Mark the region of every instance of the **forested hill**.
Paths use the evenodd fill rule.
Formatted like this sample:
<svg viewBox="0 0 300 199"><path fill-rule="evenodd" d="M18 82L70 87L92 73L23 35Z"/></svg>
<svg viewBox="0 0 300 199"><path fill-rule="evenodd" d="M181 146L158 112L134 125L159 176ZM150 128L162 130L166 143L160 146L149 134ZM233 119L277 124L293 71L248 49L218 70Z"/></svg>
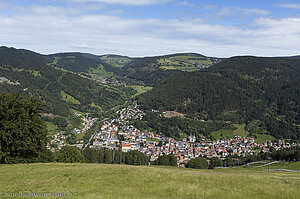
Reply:
<svg viewBox="0 0 300 199"><path fill-rule="evenodd" d="M2 47L0 47L0 55L1 65L20 65L20 66L28 68L28 69L32 67L39 68L49 61L48 57L44 55L39 54L32 51L27 50L23 49L18 50L14 48Z"/></svg>
<svg viewBox="0 0 300 199"><path fill-rule="evenodd" d="M94 113L99 115L103 111L108 110L116 105L123 104L129 97L135 93L132 88L126 88L119 85L112 85L110 86L101 84L94 80L68 70L62 69L52 64L52 56L41 55L27 50L18 50L13 48L1 47L0 50L0 91L10 93L20 93L27 96L32 96L40 99L46 102L45 112L53 116L61 118L65 126L71 121L66 121L73 117L75 112L79 111L86 113ZM81 64L78 60L79 64L74 62L74 66Z"/></svg>
<svg viewBox="0 0 300 199"><path fill-rule="evenodd" d="M210 66L221 61L223 59L216 58L212 58L204 56L200 54L192 53L179 53L175 54L160 56L137 58L134 59L123 67L123 75L129 78L141 81L148 85L154 85L164 79L176 74L180 74L186 72L196 71Z"/></svg>
<svg viewBox="0 0 300 199"><path fill-rule="evenodd" d="M177 137L185 136L192 131L198 134L208 134L217 130L238 123L245 125L245 130L250 133L262 133L270 134L277 138L283 138L300 139L300 65L299 56L280 58L236 57L227 59L211 58L196 53L186 53L152 57L137 58L115 55L104 55L100 56L84 53L63 53L48 55L43 55L30 51L4 47L0 47L0 92L18 93L39 98L46 102L45 112L54 117L58 117L66 124L72 123L72 117L76 111L100 114L136 96L143 108L150 111L154 109L161 111L178 111L177 115L184 115L185 119L175 118L159 118L150 114L148 122L140 123L141 127L145 128L149 126L157 132ZM137 94L151 90L141 95ZM195 119L192 123L190 119Z"/></svg>
<svg viewBox="0 0 300 199"><path fill-rule="evenodd" d="M109 64L102 60L99 56L95 55L92 54L75 52L76 53L61 53L49 55L47 57L52 61L50 62L53 66L75 72L83 72L87 73L92 70L95 69L99 69L97 68L103 67L103 70L107 72L112 72L116 73L120 72L120 69Z"/></svg>
<svg viewBox="0 0 300 199"><path fill-rule="evenodd" d="M139 96L138 100L144 109L156 109L162 111L170 110L186 114L187 118L192 118L200 120L229 121L250 124L254 123L255 128L262 131L266 130L275 137L280 138L285 138L300 139L300 133L299 129L300 123L300 63L299 59L293 58L269 58L247 57L233 57L212 66L206 70L176 75L166 79L161 82L150 91ZM251 131L251 125L248 125L248 130Z"/></svg>
<svg viewBox="0 0 300 199"><path fill-rule="evenodd" d="M125 56L113 55L105 55L99 56L83 53L60 53L47 56L51 59L51 65L75 72L82 72L93 76L102 74L102 78L116 79L121 80L134 84L138 83L143 85L152 86L162 80L175 74L199 70L212 65L222 60L222 59L206 57L202 55L194 53L184 53L150 57L138 58L130 58Z"/></svg>

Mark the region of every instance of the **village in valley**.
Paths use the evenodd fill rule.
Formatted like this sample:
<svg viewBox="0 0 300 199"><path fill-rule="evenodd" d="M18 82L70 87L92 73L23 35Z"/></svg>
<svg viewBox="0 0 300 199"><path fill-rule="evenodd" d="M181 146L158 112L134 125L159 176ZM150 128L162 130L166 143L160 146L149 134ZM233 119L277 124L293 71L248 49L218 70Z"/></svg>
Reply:
<svg viewBox="0 0 300 199"><path fill-rule="evenodd" d="M50 141L51 142L47 143L47 149L55 153L56 149L60 150L63 146L67 145L67 141L66 143L67 137L67 133L63 131L60 131L51 136ZM89 115L83 115L80 113L75 113L76 116L81 118L82 122L83 121L81 125L83 127L80 129L74 128L73 133L75 134L79 134L84 133L92 127L98 119L99 118L92 118L87 116ZM83 140L79 140L76 145L78 148L82 148L84 143L84 141Z"/></svg>
<svg viewBox="0 0 300 199"><path fill-rule="evenodd" d="M88 144L90 148L100 149L101 147L105 148L119 150L126 152L133 150L137 150L150 157L151 162L152 161L156 160L159 156L173 154L177 159L177 164L182 167L191 159L196 157L219 158L234 157L237 159L241 156L253 155L255 153L264 152L269 152L270 149L278 150L298 145L295 143L286 143L281 139L277 143L269 141L262 143L255 142L255 138L251 137L234 136L234 138L225 138L218 140L210 140L200 134L197 139L195 134L190 134L188 137L181 140L175 140L174 138L166 137L156 133L150 132L143 132L128 123L129 121L135 119L142 119L145 114L135 102L130 106L117 111L118 118L107 119L96 124L97 118L93 118L80 115L77 114L78 117L82 117L83 123L82 122L83 129L74 129L74 133L77 134L84 133L94 125L100 125L99 129L93 134ZM50 142L47 146L53 153L56 149L60 150L62 146L67 145L65 132L59 132L52 136ZM75 146L81 149L84 148L84 141L80 139ZM58 147L52 147L54 143Z"/></svg>

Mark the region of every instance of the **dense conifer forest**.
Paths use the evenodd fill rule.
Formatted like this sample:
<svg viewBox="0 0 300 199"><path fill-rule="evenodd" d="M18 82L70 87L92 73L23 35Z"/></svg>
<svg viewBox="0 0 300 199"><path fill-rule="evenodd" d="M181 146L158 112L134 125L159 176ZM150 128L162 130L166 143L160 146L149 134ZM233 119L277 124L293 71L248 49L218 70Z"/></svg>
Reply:
<svg viewBox="0 0 300 199"><path fill-rule="evenodd" d="M292 58L267 58L245 57L235 57L223 61L210 67L209 69L200 71L176 75L162 81L150 91L138 96L138 102L146 110L150 110L154 109L162 112L167 110L172 111L176 111L185 114L188 118L206 121L228 121L242 123L246 123L249 131L251 132L251 124L256 123L255 128L260 128L261 131L266 130L273 136L278 138L299 139L300 109L300 63L298 59ZM164 123L165 118L160 117L160 124ZM146 118L150 125L153 119Z"/></svg>

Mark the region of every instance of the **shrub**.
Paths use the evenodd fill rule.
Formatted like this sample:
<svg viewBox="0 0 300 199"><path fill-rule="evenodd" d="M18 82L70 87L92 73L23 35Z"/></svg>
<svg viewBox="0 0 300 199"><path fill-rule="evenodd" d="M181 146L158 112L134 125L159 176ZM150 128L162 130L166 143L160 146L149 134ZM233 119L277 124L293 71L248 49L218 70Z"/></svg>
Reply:
<svg viewBox="0 0 300 199"><path fill-rule="evenodd" d="M198 158L191 159L186 165L187 168L204 169L207 169L208 168L208 164L207 160L203 158L197 157Z"/></svg>
<svg viewBox="0 0 300 199"><path fill-rule="evenodd" d="M173 156L175 155L169 154L171 155L167 155L159 156L158 159L157 159L152 163L155 165L160 165L173 166L177 166L177 161L175 157Z"/></svg>
<svg viewBox="0 0 300 199"><path fill-rule="evenodd" d="M80 151L80 150L73 146L63 146L59 152L58 155L57 160L58 162L71 163L75 163L80 162L78 163L84 162L84 157Z"/></svg>

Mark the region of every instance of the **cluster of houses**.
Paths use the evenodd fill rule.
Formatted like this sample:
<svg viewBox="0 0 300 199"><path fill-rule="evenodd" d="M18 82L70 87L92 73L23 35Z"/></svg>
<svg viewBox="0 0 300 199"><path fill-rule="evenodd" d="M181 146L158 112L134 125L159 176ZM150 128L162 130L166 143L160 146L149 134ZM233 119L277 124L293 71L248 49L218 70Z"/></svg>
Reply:
<svg viewBox="0 0 300 199"><path fill-rule="evenodd" d="M127 125L129 119L141 119L145 115L144 112L138 109L138 105L135 103L127 108L125 108L116 112L120 115L117 119L113 119L110 121L104 121L103 125L101 126L101 130L94 135L93 140L93 145L90 147L95 148L104 147L112 149L120 148L124 151L133 150L138 150L140 146L140 142L146 142L146 136L141 132L137 129L131 125ZM132 142L129 149L129 142L132 141ZM128 149L126 149L126 144L127 146ZM124 147L122 148L122 144ZM138 143L135 142L138 141Z"/></svg>
<svg viewBox="0 0 300 199"><path fill-rule="evenodd" d="M81 117L81 118L83 122L81 125L83 128L81 129L74 128L75 135L76 134L82 133L86 131L96 122L98 118L92 118L87 116L83 116L79 113L75 113L75 115Z"/></svg>
<svg viewBox="0 0 300 199"><path fill-rule="evenodd" d="M145 114L139 109L137 104L135 102L133 105L118 111L119 116L118 118L104 121L99 131L92 136L93 144L89 147L94 148L106 148L120 150L127 152L133 150L137 150L150 157L152 161L156 160L159 156L173 154L177 159L178 166L184 166L190 159L203 156L210 158L224 158L230 155L237 158L240 156L252 155L258 152L269 152L270 148L278 150L298 145L296 143L290 144L280 140L276 144L269 141L265 143L256 143L254 138L250 137L246 137L236 136L232 139L228 138L213 141L207 140L205 136L201 135L197 136L193 134L181 140L177 140L150 132L143 132L128 123L128 120L133 119L142 119ZM54 135L50 144L56 143L59 150L65 143L62 141L66 138L62 132ZM96 118L92 119L88 117L83 117L83 124L85 131L97 120ZM52 150L51 145L46 146Z"/></svg>
<svg viewBox="0 0 300 199"><path fill-rule="evenodd" d="M117 114L119 114L119 118L120 122L125 123L129 120L132 119L140 119L140 120L144 117L145 113L137 107L139 107L139 106L135 101L133 104L126 108L117 111Z"/></svg>
<svg viewBox="0 0 300 199"><path fill-rule="evenodd" d="M51 135L49 143L47 143L47 148L53 152L55 152L56 149L60 150L62 146L68 144L66 140L69 135L66 135L66 132L63 131L55 133L52 137ZM75 113L76 116L81 117L82 121L83 121L81 125L83 128L79 130L80 129L75 128L74 131L75 134L78 134L86 132L90 127L94 125L98 118L93 118L86 116L81 116L83 115L79 113ZM78 141L77 141L75 146L81 146L82 149L83 143L84 141L82 140Z"/></svg>
<svg viewBox="0 0 300 199"><path fill-rule="evenodd" d="M201 135L196 140L196 135L192 134L186 138L180 140L176 140L172 138L166 137L150 132L143 132L131 125L128 125L128 119L133 119L142 118L145 114L140 110L138 109L138 105L134 104L126 109L119 110L119 118L104 122L99 132L97 132L93 139L93 143L92 148L98 148L105 147L105 148L121 150L125 152L132 150L137 150L151 157L151 161L157 160L158 156L172 154L177 158L178 166L183 166L192 158L203 156L210 158L216 157L219 158L224 158L230 155L238 158L240 156L252 155L257 152L268 152L270 147L279 150L283 148L288 148L297 144L286 144L282 141L278 142L278 144L269 141L265 143L256 143L254 138L250 137L246 137L236 136L232 139L224 139L212 141L206 139L205 136Z"/></svg>
<svg viewBox="0 0 300 199"><path fill-rule="evenodd" d="M50 141L51 142L47 143L47 149L48 149L53 152L55 152L56 148L60 150L62 146L66 145L66 138L67 138L64 131L60 132L55 133L52 137L51 135Z"/></svg>

